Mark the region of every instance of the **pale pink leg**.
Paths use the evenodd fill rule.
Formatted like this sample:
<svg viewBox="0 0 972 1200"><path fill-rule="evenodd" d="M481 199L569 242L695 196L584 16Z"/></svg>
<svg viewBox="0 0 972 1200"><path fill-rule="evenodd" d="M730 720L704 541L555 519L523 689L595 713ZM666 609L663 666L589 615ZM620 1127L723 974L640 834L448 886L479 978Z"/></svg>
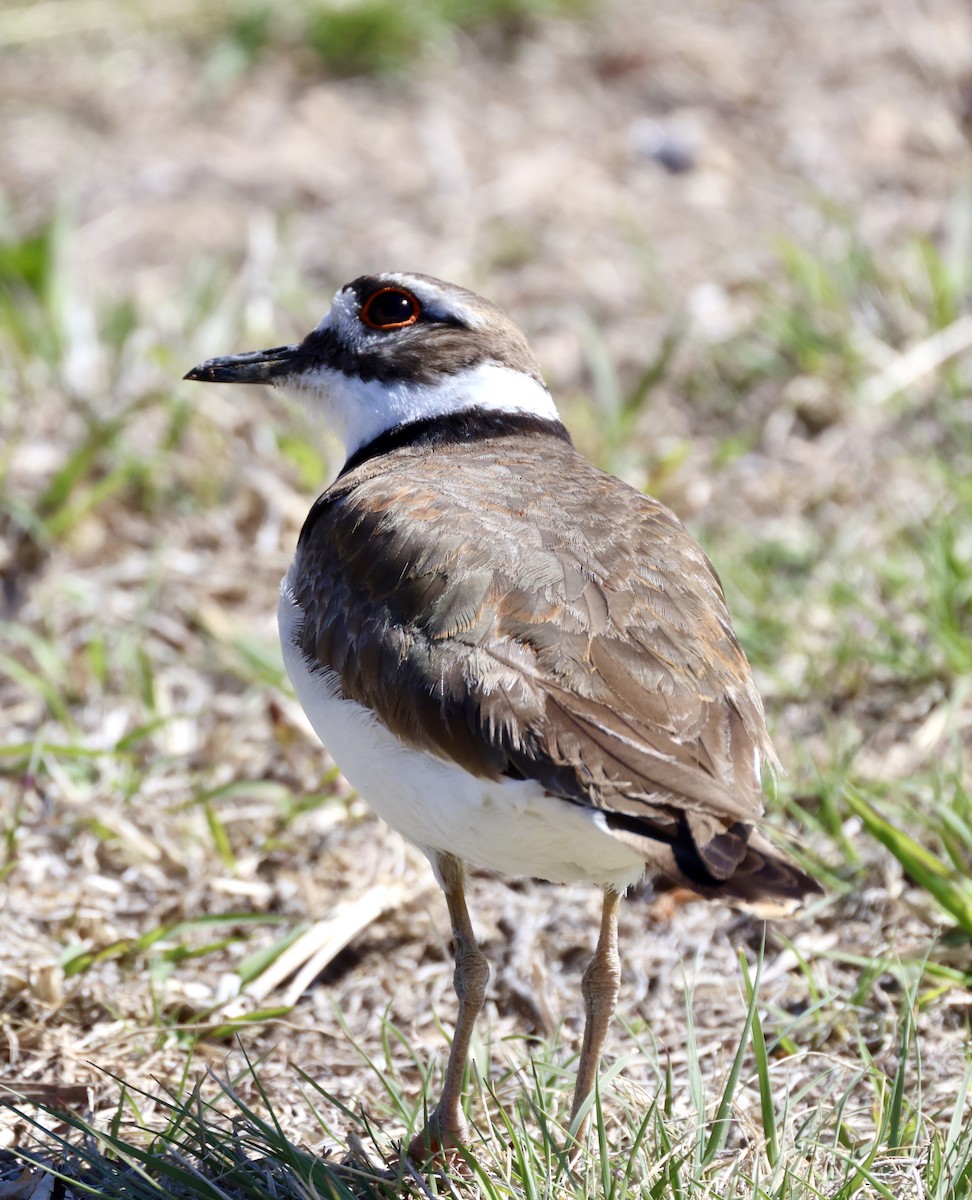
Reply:
<svg viewBox="0 0 972 1200"><path fill-rule="evenodd" d="M617 944L617 924L620 895L614 891L605 889L600 931L595 953L583 975L582 988L585 1007L585 1027L570 1118L571 1125L583 1103L594 1089L599 1063L620 990L621 967ZM582 1140L589 1118L589 1113L575 1132L577 1144Z"/></svg>
<svg viewBox="0 0 972 1200"><path fill-rule="evenodd" d="M465 1144L467 1132L461 1106L462 1081L476 1020L482 1008L489 975L488 961L478 945L465 902L463 863L452 855L440 854L436 864L444 890L452 927L455 960L454 983L459 1002L459 1010L441 1095L425 1129L413 1139L408 1148L409 1156L419 1161Z"/></svg>

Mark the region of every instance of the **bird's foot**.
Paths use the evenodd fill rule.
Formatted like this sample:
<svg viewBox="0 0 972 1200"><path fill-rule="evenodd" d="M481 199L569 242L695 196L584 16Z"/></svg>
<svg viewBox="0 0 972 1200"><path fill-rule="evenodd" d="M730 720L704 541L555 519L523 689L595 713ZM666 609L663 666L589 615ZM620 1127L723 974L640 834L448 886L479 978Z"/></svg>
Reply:
<svg viewBox="0 0 972 1200"><path fill-rule="evenodd" d="M415 1163L442 1163L452 1166L465 1162L464 1153L468 1147L468 1134L466 1122L460 1113L449 1117L442 1115L437 1110L432 1113L426 1126L408 1145L407 1156Z"/></svg>

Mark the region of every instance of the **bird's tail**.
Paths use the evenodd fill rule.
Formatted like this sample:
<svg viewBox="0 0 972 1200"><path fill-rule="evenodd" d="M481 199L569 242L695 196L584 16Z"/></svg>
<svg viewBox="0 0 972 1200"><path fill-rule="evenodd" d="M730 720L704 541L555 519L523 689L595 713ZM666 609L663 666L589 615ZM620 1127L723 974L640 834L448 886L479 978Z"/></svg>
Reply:
<svg viewBox="0 0 972 1200"><path fill-rule="evenodd" d="M688 885L701 894L721 901L763 919L777 919L792 915L812 896L824 894L821 885L759 833L754 831L750 834L745 855L728 879L711 884L694 880Z"/></svg>

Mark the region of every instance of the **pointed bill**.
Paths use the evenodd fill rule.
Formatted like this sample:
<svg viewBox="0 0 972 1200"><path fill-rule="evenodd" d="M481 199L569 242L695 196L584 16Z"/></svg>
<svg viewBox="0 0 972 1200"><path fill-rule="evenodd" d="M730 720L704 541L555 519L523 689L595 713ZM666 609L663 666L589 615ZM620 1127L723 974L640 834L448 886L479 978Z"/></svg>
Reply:
<svg viewBox="0 0 972 1200"><path fill-rule="evenodd" d="M211 358L191 369L183 378L187 380L214 382L245 383L270 383L302 371L307 365L307 353L301 343L234 355Z"/></svg>

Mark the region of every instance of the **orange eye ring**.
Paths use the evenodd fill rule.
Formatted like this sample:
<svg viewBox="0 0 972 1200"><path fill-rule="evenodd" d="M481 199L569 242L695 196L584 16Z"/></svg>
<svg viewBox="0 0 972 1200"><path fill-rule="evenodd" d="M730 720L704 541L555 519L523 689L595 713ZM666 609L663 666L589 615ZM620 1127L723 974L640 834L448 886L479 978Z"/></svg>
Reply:
<svg viewBox="0 0 972 1200"><path fill-rule="evenodd" d="M372 329L380 331L392 331L415 324L420 318L422 310L420 302L411 292L406 289L392 285L381 288L371 293L362 305L360 311L360 318L365 325Z"/></svg>

